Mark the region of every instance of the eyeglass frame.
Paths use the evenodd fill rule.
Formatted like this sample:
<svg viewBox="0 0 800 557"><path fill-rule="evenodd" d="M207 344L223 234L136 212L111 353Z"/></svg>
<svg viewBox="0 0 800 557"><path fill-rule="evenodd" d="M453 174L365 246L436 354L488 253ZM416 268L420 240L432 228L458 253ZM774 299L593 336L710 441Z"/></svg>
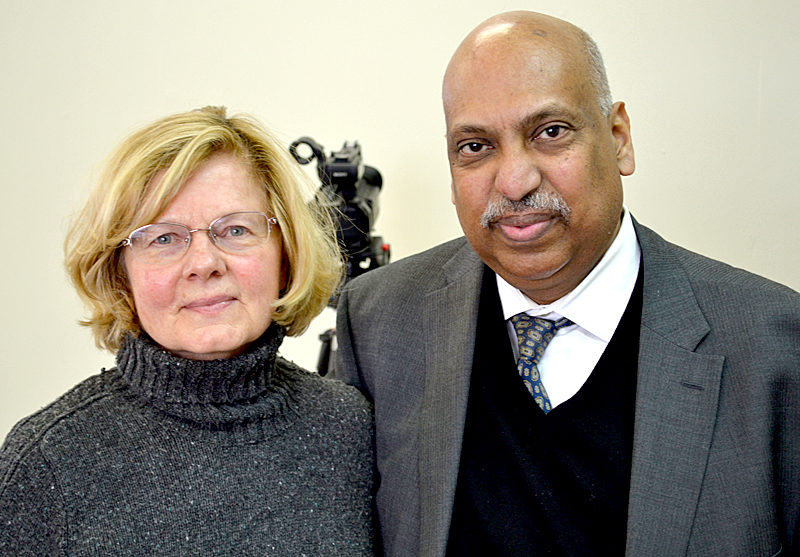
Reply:
<svg viewBox="0 0 800 557"><path fill-rule="evenodd" d="M205 231L211 240L213 245L225 253L231 254L240 253L235 251L233 252L226 250L218 241L217 237L212 231L214 224L223 219L238 214L259 214L265 217L267 224L267 235L263 242L269 241L273 224L277 227L278 223L277 217L272 217L261 211L235 211L221 216L208 223L208 227L192 229L188 226L181 223L167 222L157 222L144 225L135 229L129 233L128 237L122 240L118 247L122 248L126 246L131 247L131 251L137 259L147 264L158 264L137 255L137 251L132 246L132 236L141 230L156 225L170 225L182 227L187 230L188 234L183 241L186 245L180 255L164 261L164 264L174 262L180 260L188 251L191 245L192 239L195 232Z"/></svg>

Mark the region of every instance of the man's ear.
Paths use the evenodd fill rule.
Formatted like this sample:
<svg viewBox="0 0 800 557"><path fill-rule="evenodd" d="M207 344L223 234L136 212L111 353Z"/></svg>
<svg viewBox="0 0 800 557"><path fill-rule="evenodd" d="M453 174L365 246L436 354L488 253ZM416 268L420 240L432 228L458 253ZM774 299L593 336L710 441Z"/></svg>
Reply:
<svg viewBox="0 0 800 557"><path fill-rule="evenodd" d="M625 106L624 102L616 102L613 106L609 119L611 127L611 132L615 140L617 165L622 176L627 176L633 174L635 167L634 153L631 136L630 121Z"/></svg>

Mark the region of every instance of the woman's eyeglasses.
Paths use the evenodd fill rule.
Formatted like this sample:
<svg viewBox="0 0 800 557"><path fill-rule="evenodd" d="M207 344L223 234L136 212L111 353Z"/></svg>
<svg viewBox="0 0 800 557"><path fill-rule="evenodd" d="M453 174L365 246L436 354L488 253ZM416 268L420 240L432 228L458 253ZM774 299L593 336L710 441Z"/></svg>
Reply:
<svg viewBox="0 0 800 557"><path fill-rule="evenodd" d="M227 253L235 254L246 251L269 240L271 227L277 224L277 219L262 212L236 212L218 218L209 224L208 228L191 229L185 225L174 223L156 223L143 226L135 230L122 242L121 246L129 246L137 259L149 264L159 264L173 262L182 257L189 249L193 233L205 231L218 248Z"/></svg>

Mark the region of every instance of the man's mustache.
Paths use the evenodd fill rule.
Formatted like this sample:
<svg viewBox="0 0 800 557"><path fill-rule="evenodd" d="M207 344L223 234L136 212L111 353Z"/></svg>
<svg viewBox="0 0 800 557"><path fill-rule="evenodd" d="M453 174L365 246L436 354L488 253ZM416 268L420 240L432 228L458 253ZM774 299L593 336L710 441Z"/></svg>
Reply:
<svg viewBox="0 0 800 557"><path fill-rule="evenodd" d="M502 218L519 214L524 214L532 210L547 211L558 215L568 224L571 211L568 205L558 193L551 191L538 189L519 200L512 200L505 197L491 200L481 216L480 223L483 228L488 228L498 220Z"/></svg>

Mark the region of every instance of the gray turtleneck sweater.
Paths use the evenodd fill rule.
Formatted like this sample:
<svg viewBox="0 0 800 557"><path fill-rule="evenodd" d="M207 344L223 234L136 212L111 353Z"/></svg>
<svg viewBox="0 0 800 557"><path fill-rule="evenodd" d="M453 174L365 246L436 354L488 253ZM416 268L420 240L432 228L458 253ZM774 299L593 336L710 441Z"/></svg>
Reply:
<svg viewBox="0 0 800 557"><path fill-rule="evenodd" d="M44 409L14 426L0 451L0 555L372 555L373 544L373 457L371 407L355 389L302 370L275 355L284 331L274 324L247 352L231 359L203 362L171 356L148 339L128 337L117 355L117 367L89 378Z"/></svg>

